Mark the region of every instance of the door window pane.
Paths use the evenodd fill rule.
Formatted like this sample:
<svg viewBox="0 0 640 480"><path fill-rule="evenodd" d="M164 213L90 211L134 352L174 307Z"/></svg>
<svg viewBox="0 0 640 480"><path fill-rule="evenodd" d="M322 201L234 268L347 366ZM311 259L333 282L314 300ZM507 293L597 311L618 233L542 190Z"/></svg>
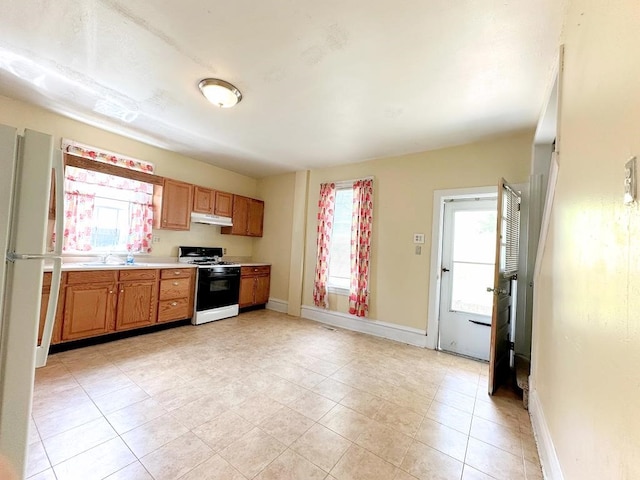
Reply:
<svg viewBox="0 0 640 480"><path fill-rule="evenodd" d="M456 311L490 316L492 313L493 295L485 289L493 285L494 279L494 264L475 264L460 262L454 262L452 271L453 275L452 288L451 310Z"/></svg>
<svg viewBox="0 0 640 480"><path fill-rule="evenodd" d="M454 232L453 261L459 261L479 263L494 264L495 260L496 224L496 210L468 210L455 212L454 221Z"/></svg>
<svg viewBox="0 0 640 480"><path fill-rule="evenodd" d="M452 292L450 310L489 316L492 314L493 295L485 290L494 284L494 269L496 241L496 210L468 210L454 212L454 233L452 276Z"/></svg>

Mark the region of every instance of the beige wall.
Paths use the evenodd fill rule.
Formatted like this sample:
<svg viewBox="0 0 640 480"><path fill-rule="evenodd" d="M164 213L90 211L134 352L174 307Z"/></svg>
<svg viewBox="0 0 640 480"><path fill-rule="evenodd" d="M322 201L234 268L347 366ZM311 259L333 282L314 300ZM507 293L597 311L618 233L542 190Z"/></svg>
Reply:
<svg viewBox="0 0 640 480"><path fill-rule="evenodd" d="M573 0L565 24L565 62L560 111L559 177L541 274L537 282L534 322L533 370L534 384L565 479L640 479L640 409L638 405L640 393L640 211L638 206L623 206L624 163L633 155L640 155L640 2L633 0L610 2Z"/></svg>
<svg viewBox="0 0 640 480"><path fill-rule="evenodd" d="M0 123L13 126L21 130L25 128L37 130L54 135L55 146L59 146L62 137L71 139L75 141L155 163L156 174L204 186L255 197L257 192L257 180L252 178L229 171L165 150L147 145L47 111L19 101L0 96ZM220 235L220 227L201 225L193 225L189 232L181 232L165 230L155 230L154 234L160 239L160 243L153 243L153 256L177 256L177 245L219 246L227 248L227 254L235 256L252 256L253 242L251 238L224 235Z"/></svg>
<svg viewBox="0 0 640 480"><path fill-rule="evenodd" d="M503 176L513 183L527 182L531 153L532 132L524 132L502 138L456 147L393 158L374 160L352 165L311 171L308 195L307 224L303 305L313 305L312 295L316 249L316 222L319 187L321 182L345 180L374 175L374 216L373 223L370 319L426 330L427 323L433 196L435 190L493 185ZM348 311L346 297L331 294L330 309L344 312ZM419 256L414 254L413 233L424 233L426 241Z"/></svg>
<svg viewBox="0 0 640 480"><path fill-rule="evenodd" d="M258 183L258 197L265 201L264 224L264 236L254 240L254 260L267 262L272 264L271 273L271 284L270 297L284 301L288 301L292 225L295 173L262 178Z"/></svg>

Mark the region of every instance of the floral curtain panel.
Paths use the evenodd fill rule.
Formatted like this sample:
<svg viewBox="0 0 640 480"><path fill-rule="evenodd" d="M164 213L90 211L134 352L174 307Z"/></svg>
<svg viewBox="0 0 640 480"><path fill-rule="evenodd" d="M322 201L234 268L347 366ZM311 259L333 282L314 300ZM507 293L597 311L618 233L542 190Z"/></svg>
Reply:
<svg viewBox="0 0 640 480"><path fill-rule="evenodd" d="M327 283L328 277L329 255L334 214L336 185L333 183L326 183L320 185L320 197L318 205L317 246L317 260L315 272L314 288L313 293L314 304L319 307L328 308L328 298Z"/></svg>
<svg viewBox="0 0 640 480"><path fill-rule="evenodd" d="M65 208L65 217L64 222L65 224L63 242L63 251L72 251L85 252L91 250L91 238L93 226L93 218L95 203L95 195L91 194L84 194L77 192L72 192L66 191L64 200Z"/></svg>
<svg viewBox="0 0 640 480"><path fill-rule="evenodd" d="M373 179L365 179L354 182L352 218L351 251L351 279L349 301L349 313L360 317L367 316L369 305L369 276L370 266L373 200Z"/></svg>

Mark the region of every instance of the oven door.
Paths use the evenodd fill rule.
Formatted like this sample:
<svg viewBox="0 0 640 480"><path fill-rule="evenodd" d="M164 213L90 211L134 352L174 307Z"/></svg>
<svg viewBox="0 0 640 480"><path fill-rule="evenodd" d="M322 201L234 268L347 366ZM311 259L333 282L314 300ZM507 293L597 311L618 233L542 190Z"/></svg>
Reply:
<svg viewBox="0 0 640 480"><path fill-rule="evenodd" d="M239 297L240 275L240 268L234 267L230 268L220 267L209 267L207 268L200 268L198 272L198 284L196 298L196 311L205 311L221 307L238 304Z"/></svg>

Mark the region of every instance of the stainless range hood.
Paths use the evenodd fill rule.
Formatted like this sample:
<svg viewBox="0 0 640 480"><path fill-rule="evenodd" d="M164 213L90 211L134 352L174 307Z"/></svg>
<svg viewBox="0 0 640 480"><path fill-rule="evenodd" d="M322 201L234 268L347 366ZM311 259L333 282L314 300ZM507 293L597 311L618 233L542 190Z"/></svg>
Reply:
<svg viewBox="0 0 640 480"><path fill-rule="evenodd" d="M224 217L215 215L192 212L191 215L191 221L194 223L199 223L213 225L228 226L232 226L232 219L228 217Z"/></svg>

